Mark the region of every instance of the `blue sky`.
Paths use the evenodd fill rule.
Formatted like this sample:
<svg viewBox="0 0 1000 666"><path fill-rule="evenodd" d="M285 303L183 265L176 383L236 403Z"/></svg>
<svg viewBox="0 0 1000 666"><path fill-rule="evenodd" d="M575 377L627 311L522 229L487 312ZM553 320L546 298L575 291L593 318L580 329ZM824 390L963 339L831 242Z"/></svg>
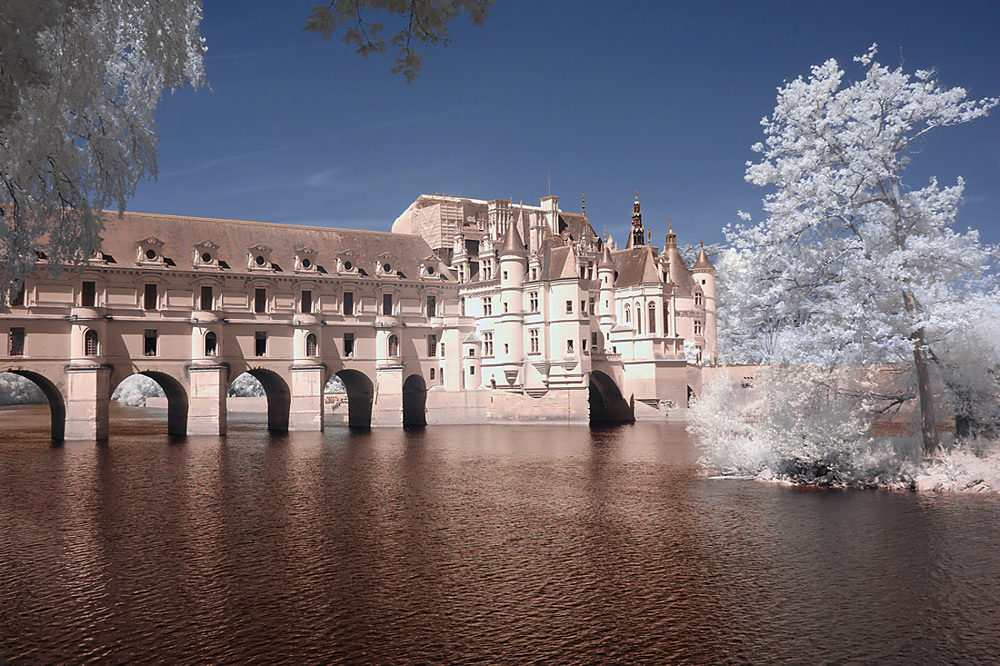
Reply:
<svg viewBox="0 0 1000 666"><path fill-rule="evenodd" d="M452 24L453 45L425 49L423 70L413 85L391 72L392 54L362 59L347 45L300 31L315 0L247 3L230 0L204 0L207 75L212 89L167 94L159 108L159 179L142 183L128 208L135 211L383 230L420 194L438 192L486 199L509 198L535 204L552 189L564 210L578 211L585 192L590 223L624 241L635 190L639 191L645 223L660 246L670 217L682 243L723 241L722 230L742 208L760 219L761 190L742 180L751 145L763 138L759 121L773 110L777 87L833 56L853 79L862 75L850 60L877 41L882 63L897 64L902 56L906 70L936 67L945 86L962 86L977 98L1000 95L1000 1L974 0L953 3L892 0L824 1L498 0L482 30L463 18ZM943 184L966 178L966 202L956 226L979 228L984 241L1000 244L1000 112L988 118L929 137L906 174L906 183L919 188L934 174Z"/></svg>

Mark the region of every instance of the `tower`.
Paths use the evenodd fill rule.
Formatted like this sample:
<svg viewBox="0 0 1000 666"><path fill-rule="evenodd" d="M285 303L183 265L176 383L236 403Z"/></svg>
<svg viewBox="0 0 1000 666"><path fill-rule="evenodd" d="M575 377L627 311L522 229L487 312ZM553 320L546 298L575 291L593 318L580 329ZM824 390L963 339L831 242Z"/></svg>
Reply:
<svg viewBox="0 0 1000 666"><path fill-rule="evenodd" d="M523 224L523 208L516 221L508 225L499 251L500 293L500 311L497 317L493 353L498 365L494 374L497 386L503 388L519 388L524 381L519 379L524 358L524 326L523 285L526 271L527 253L519 229Z"/></svg>
<svg viewBox="0 0 1000 666"><path fill-rule="evenodd" d="M645 232L642 223L642 217L637 189L636 192L632 215L631 232L629 247L637 247L645 244Z"/></svg>
<svg viewBox="0 0 1000 666"><path fill-rule="evenodd" d="M712 363L717 362L717 321L715 271L714 266L707 256L702 242L700 253L691 270L692 275L696 283L701 289L704 297L705 327L703 334L705 342L705 354L707 362Z"/></svg>
<svg viewBox="0 0 1000 666"><path fill-rule="evenodd" d="M604 244L598 265L599 295L598 311L599 315L598 322L601 334L600 347L606 350L610 332L615 324L615 298L614 294L615 266L608 244Z"/></svg>

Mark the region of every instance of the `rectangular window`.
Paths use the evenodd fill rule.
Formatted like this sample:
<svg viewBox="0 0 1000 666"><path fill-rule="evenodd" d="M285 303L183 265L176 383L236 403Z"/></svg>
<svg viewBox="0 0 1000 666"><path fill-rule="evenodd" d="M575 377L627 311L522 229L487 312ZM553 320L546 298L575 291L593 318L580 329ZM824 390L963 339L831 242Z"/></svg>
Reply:
<svg viewBox="0 0 1000 666"><path fill-rule="evenodd" d="M581 339L581 351L586 355L587 351L588 340L584 338L585 339Z"/></svg>
<svg viewBox="0 0 1000 666"><path fill-rule="evenodd" d="M262 357L266 355L267 349L267 333L264 331L255 331L255 356Z"/></svg>
<svg viewBox="0 0 1000 666"><path fill-rule="evenodd" d="M267 290L264 288L255 288L254 307L254 313L266 313L267 309Z"/></svg>
<svg viewBox="0 0 1000 666"><path fill-rule="evenodd" d="M155 310L157 305L157 293L158 289L156 284L145 284L144 289L143 308L146 310Z"/></svg>
<svg viewBox="0 0 1000 666"><path fill-rule="evenodd" d="M433 357L437 355L437 336L433 334L429 334L427 337L427 354L429 357Z"/></svg>
<svg viewBox="0 0 1000 666"><path fill-rule="evenodd" d="M200 310L205 311L210 311L214 309L213 287L209 286L202 286L200 290Z"/></svg>
<svg viewBox="0 0 1000 666"><path fill-rule="evenodd" d="M474 357L476 354L475 348L469 348L468 351L468 356L470 357Z"/></svg>
<svg viewBox="0 0 1000 666"><path fill-rule="evenodd" d="M581 299L580 303L581 307L580 308L581 315L586 315L587 313L586 305L586 301Z"/></svg>
<svg viewBox="0 0 1000 666"><path fill-rule="evenodd" d="M508 271L503 271L503 280L508 280Z"/></svg>
<svg viewBox="0 0 1000 666"><path fill-rule="evenodd" d="M572 314L573 312L573 301L571 300L567 300L566 303L566 313L568 314Z"/></svg>
<svg viewBox="0 0 1000 666"><path fill-rule="evenodd" d="M382 305L382 315L389 316L393 315L393 301L392 294L383 294Z"/></svg>
<svg viewBox="0 0 1000 666"><path fill-rule="evenodd" d="M535 354L539 353L539 333L538 329L529 329L529 349L530 353Z"/></svg>
<svg viewBox="0 0 1000 666"><path fill-rule="evenodd" d="M484 356L493 356L494 350L493 332L486 332L483 334L484 350Z"/></svg>
<svg viewBox="0 0 1000 666"><path fill-rule="evenodd" d="M25 303L25 287L23 284L17 291L11 293L10 302L10 306L23 306Z"/></svg>
<svg viewBox="0 0 1000 666"><path fill-rule="evenodd" d="M25 340L25 329L21 327L10 328L9 347L9 356L24 356Z"/></svg>
<svg viewBox="0 0 1000 666"><path fill-rule="evenodd" d="M144 356L157 356L157 329L145 329L144 334Z"/></svg>
<svg viewBox="0 0 1000 666"><path fill-rule="evenodd" d="M529 304L530 312L538 312L539 308L538 291L529 292Z"/></svg>
<svg viewBox="0 0 1000 666"><path fill-rule="evenodd" d="M474 365L470 365L469 369L470 371L469 375L475 375L475 367Z"/></svg>
<svg viewBox="0 0 1000 666"><path fill-rule="evenodd" d="M312 294L311 290L302 290L301 294L300 303L300 313L312 313Z"/></svg>
<svg viewBox="0 0 1000 666"><path fill-rule="evenodd" d="M483 312L484 316L492 316L492 297L487 297L483 299Z"/></svg>
<svg viewBox="0 0 1000 666"><path fill-rule="evenodd" d="M505 314L508 313L509 309L509 306L507 302L505 301L503 304L503 311Z"/></svg>
<svg viewBox="0 0 1000 666"><path fill-rule="evenodd" d="M694 323L694 335L698 336L702 335L702 322L696 320Z"/></svg>
<svg viewBox="0 0 1000 666"><path fill-rule="evenodd" d="M439 346L438 354L442 357L446 356L445 355L445 346L443 342L441 342Z"/></svg>
<svg viewBox="0 0 1000 666"><path fill-rule="evenodd" d="M96 282L90 281L83 281L81 289L81 307L94 307L96 304Z"/></svg>
<svg viewBox="0 0 1000 666"><path fill-rule="evenodd" d="M590 315L594 315L596 314L595 309L595 299L590 297L589 302L589 313Z"/></svg>
<svg viewBox="0 0 1000 666"><path fill-rule="evenodd" d="M355 352L355 338L354 333L349 332L344 334L344 357L353 357Z"/></svg>
<svg viewBox="0 0 1000 666"><path fill-rule="evenodd" d="M591 346L592 348L596 348L598 344L598 333L596 332L592 332L591 335Z"/></svg>
<svg viewBox="0 0 1000 666"><path fill-rule="evenodd" d="M343 297L343 314L349 316L353 316L354 312L354 296L353 292L344 292Z"/></svg>
<svg viewBox="0 0 1000 666"><path fill-rule="evenodd" d="M436 296L431 295L427 296L426 303L426 317L436 317Z"/></svg>
<svg viewBox="0 0 1000 666"><path fill-rule="evenodd" d="M566 349L567 354L573 354L574 352L574 342L572 339L568 339L570 340L567 340Z"/></svg>

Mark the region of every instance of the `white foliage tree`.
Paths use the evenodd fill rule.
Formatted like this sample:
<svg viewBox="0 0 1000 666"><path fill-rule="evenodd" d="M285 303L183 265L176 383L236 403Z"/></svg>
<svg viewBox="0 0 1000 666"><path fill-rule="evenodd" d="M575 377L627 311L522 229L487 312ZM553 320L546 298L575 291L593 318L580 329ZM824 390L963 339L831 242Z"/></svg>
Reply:
<svg viewBox="0 0 1000 666"><path fill-rule="evenodd" d="M964 89L941 87L932 71L918 70L913 75L877 63L875 46L856 60L865 70L865 77L845 85L844 73L833 59L812 68L809 79L798 78L781 87L773 115L762 120L766 140L752 148L763 156L757 164L748 162L747 181L774 189L762 201L768 218L756 226L739 226L728 235L736 253L728 257L734 270L727 285L732 316L749 332L765 339L748 349L757 361L821 364L897 362L913 355L919 373L925 348L966 327L970 316L963 304L972 285L981 277L989 256L975 232L957 233L952 227L962 195L963 181L941 188L934 178L920 190L906 187L901 178L913 152L930 130L963 124L986 115L999 101L995 98L968 100ZM921 403L930 404L921 380Z"/></svg>
<svg viewBox="0 0 1000 666"><path fill-rule="evenodd" d="M202 17L201 0L5 0L0 5L0 259L0 308L13 290L18 290L39 256L45 256L53 267L92 256L101 232L100 211L107 208L122 210L141 178L156 175L156 130L154 115L163 90L204 84L203 57L205 49L198 30Z"/></svg>

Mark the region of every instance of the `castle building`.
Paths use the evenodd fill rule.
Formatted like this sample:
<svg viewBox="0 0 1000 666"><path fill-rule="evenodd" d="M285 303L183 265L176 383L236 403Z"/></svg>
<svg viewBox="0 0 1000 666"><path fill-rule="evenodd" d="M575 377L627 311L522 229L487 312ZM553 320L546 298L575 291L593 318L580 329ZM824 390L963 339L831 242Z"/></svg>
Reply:
<svg viewBox="0 0 1000 666"><path fill-rule="evenodd" d="M54 439L102 439L108 436L109 399L114 388L131 374L141 373L160 383L168 398L168 429L175 434L225 434L227 387L244 371L260 379L267 395L269 427L274 430L323 430L325 385L336 374L348 390L349 426L538 421L577 423L661 417L669 407L685 407L693 375L716 358L714 268L703 251L691 268L684 263L671 228L662 252L648 243L637 195L626 248L596 234L585 214L560 211L556 196L546 196L538 206L425 194L395 221L389 233L131 213L107 215L101 250L79 267L69 267L54 277L42 265L0 315L0 370L23 375L38 384L50 401Z"/></svg>

